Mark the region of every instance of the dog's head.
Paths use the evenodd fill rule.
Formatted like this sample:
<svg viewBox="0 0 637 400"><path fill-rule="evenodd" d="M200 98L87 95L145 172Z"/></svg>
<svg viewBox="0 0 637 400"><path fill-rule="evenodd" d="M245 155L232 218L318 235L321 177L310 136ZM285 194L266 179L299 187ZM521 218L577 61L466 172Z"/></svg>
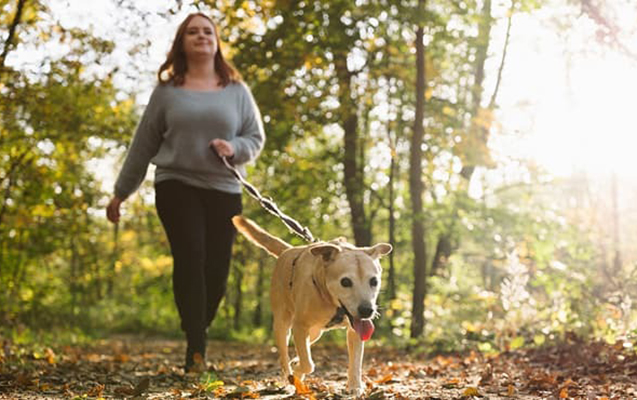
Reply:
<svg viewBox="0 0 637 400"><path fill-rule="evenodd" d="M362 340L368 340L374 329L371 319L377 314L376 301L379 293L381 280L381 267L379 261L381 257L391 252L392 248L390 244L380 243L371 247L361 248L350 246L342 241L338 240L328 243L324 243L312 248L311 253L316 257L320 258L319 267L323 269L322 274L325 278L325 286L333 300L343 308L353 329L358 333Z"/></svg>

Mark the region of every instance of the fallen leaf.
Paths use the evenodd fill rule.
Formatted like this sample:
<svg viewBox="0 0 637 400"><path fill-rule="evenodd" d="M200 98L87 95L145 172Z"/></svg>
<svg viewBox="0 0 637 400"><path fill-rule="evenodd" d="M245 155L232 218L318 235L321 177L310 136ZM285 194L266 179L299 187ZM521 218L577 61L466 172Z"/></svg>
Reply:
<svg viewBox="0 0 637 400"><path fill-rule="evenodd" d="M465 397L481 397L481 396L477 388L475 387L467 387L463 392L462 396Z"/></svg>
<svg viewBox="0 0 637 400"><path fill-rule="evenodd" d="M209 380L199 385L200 389L204 392L210 392L215 390L220 387L224 386L224 382L220 380Z"/></svg>
<svg viewBox="0 0 637 400"><path fill-rule="evenodd" d="M104 389L105 389L105 385L101 384L98 384L96 385L85 394L90 397L102 397Z"/></svg>
<svg viewBox="0 0 637 400"><path fill-rule="evenodd" d="M387 374L389 375L386 375L382 378L378 380L375 381L375 383L380 384L384 384L389 382L393 380L393 375L391 374Z"/></svg>
<svg viewBox="0 0 637 400"><path fill-rule="evenodd" d="M310 390L308 386L307 386L295 376L291 374L288 378L291 384L292 383L295 387L296 391L295 395L310 395L310 398L314 398L312 395L312 391Z"/></svg>
<svg viewBox="0 0 637 400"><path fill-rule="evenodd" d="M45 351L45 357L49 365L54 365L56 362L56 356L52 349L48 348Z"/></svg>

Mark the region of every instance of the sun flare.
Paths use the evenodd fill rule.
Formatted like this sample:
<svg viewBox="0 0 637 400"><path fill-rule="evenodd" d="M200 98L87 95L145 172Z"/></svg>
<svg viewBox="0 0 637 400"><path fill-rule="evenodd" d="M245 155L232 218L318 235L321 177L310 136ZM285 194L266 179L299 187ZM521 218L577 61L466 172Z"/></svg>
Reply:
<svg viewBox="0 0 637 400"><path fill-rule="evenodd" d="M564 51L564 39L557 38L537 21L527 17L521 17L518 22L518 30L511 40L518 42L509 58L508 71L505 75L499 112L502 133L516 138L494 140L497 153L533 160L554 176L567 176L576 171L583 171L588 174L606 176L611 173L630 178L637 178L634 155L637 144L634 104L634 97L637 92L637 60L619 51L596 42L586 43L586 38L592 36L585 26L576 47L579 51Z"/></svg>

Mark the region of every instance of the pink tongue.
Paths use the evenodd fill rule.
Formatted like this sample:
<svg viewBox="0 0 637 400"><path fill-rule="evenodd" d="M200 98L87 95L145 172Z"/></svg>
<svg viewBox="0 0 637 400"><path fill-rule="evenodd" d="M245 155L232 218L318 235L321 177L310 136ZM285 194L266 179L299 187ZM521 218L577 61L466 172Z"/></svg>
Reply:
<svg viewBox="0 0 637 400"><path fill-rule="evenodd" d="M353 326L354 330L358 333L362 341L366 341L371 338L374 331L374 325L371 320L367 320L355 319Z"/></svg>

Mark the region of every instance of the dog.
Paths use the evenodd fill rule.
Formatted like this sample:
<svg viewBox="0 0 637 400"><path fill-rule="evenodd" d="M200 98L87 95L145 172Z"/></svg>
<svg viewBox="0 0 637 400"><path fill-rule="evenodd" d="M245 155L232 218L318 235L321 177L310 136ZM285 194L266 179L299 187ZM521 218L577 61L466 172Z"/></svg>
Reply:
<svg viewBox="0 0 637 400"><path fill-rule="evenodd" d="M384 242L370 247L359 248L347 243L343 238L296 247L270 234L248 219L241 216L235 216L232 221L238 231L248 239L278 259L273 272L270 291L275 343L279 353L279 360L284 380L293 382L294 377L302 381L304 377L314 371L310 348L321 336L324 331L337 328L346 328L349 360L347 388L351 395L360 396L365 393L361 373L364 348L364 342L370 338L374 330L372 319L378 315L376 303L381 283L381 269L379 258L392 252L392 246ZM289 362L288 345L291 331L293 336L298 359Z"/></svg>

